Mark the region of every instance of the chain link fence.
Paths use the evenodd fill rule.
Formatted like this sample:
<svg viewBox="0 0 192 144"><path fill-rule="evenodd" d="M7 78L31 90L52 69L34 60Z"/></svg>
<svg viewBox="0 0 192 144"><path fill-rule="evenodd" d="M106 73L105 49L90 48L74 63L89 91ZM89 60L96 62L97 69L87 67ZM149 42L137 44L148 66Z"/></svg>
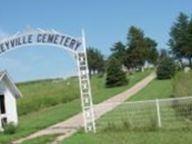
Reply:
<svg viewBox="0 0 192 144"><path fill-rule="evenodd" d="M160 99L153 100L141 101L129 102L125 102L121 104L117 102L111 102L101 106L100 109L105 109L109 107L113 107L113 105L120 105L115 109L110 111L104 115L103 116L99 116L99 113L95 112L96 117L101 117L96 121L96 124L97 130L102 129L122 129L120 128L125 129L125 128L130 129L152 129L156 128L169 129L176 129L180 128L185 129L192 129L192 97L184 97L180 98Z"/></svg>

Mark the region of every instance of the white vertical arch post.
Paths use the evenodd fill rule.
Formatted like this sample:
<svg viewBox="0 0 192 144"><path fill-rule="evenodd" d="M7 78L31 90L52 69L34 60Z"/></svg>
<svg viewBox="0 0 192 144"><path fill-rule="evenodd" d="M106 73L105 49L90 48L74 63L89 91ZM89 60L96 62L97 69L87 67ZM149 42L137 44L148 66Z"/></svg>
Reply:
<svg viewBox="0 0 192 144"><path fill-rule="evenodd" d="M84 126L85 132L96 132L95 120L93 104L92 99L91 86L90 82L89 73L87 57L86 45L85 36L84 30L82 30L82 43L83 49L82 51L77 53L77 61L79 77L80 88L81 96L82 112L83 110Z"/></svg>

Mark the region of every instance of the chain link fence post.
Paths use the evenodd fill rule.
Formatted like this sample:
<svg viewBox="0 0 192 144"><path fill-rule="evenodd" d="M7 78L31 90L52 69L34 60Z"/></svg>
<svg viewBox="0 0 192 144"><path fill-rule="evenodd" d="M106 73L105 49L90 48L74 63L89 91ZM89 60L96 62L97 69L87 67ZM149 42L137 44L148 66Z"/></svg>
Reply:
<svg viewBox="0 0 192 144"><path fill-rule="evenodd" d="M157 120L158 124L158 127L161 128L162 126L161 118L160 109L159 101L160 100L156 99L156 106L157 114L157 118L158 122Z"/></svg>

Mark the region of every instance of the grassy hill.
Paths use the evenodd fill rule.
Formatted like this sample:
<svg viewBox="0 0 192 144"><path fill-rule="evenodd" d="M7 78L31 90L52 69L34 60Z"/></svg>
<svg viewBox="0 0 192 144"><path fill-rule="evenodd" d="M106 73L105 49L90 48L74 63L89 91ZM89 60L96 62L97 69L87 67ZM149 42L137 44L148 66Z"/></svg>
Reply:
<svg viewBox="0 0 192 144"><path fill-rule="evenodd" d="M79 85L78 78L72 77L74 78L69 78L65 80L63 79L56 79L42 80L16 84L20 90L23 95L23 97L22 98L18 100L18 109L19 115L23 115L49 107L57 105L62 103L66 103L78 98L79 98Z"/></svg>
<svg viewBox="0 0 192 144"><path fill-rule="evenodd" d="M191 81L192 77L192 71L191 71L187 73L180 72L176 74L175 79L174 77L172 84L173 82L173 97L179 97L188 96L192 96L192 79Z"/></svg>
<svg viewBox="0 0 192 144"><path fill-rule="evenodd" d="M19 126L15 134L9 135L0 134L0 143L4 144L8 143L12 140L25 136L36 131L44 128L56 123L67 119L68 118L81 111L80 99L78 82L77 78L69 78L71 79L63 80L60 79L54 80L37 81L17 84L23 94L24 97L18 101L18 108L20 117L19 118ZM130 80L129 84L125 86L113 88L106 88L104 84L106 79L96 76L92 77L91 82L93 95L93 99L94 103L98 103L109 98L114 95L119 93L127 89L151 73L151 70L147 70L144 72L139 72L132 75L128 76Z"/></svg>
<svg viewBox="0 0 192 144"><path fill-rule="evenodd" d="M189 124L189 120L186 120L186 118L183 119L183 125L185 122L187 126L188 123L188 127L184 128L179 128L180 123L175 123L174 118L173 121L169 124L175 129L151 129L153 130L147 129L132 130L125 128L119 129L118 130L116 126L109 130L100 130L95 134L90 134L78 133L64 141L63 142L62 144L77 144L81 143L86 144L92 143L93 144L129 144L191 144L192 139L191 134L191 130L192 130ZM131 101L140 100L144 100L160 98L169 98L173 96L188 96L192 94L191 88L192 86L191 84L192 80L192 72L186 74L182 72L181 72L177 74L173 80L155 80L151 83L145 88L139 92L129 100ZM118 109L117 107L117 109L107 114L106 116L110 117L110 113L111 114ZM98 121L102 121L102 117L101 119ZM176 115L172 115L175 116L176 118ZM109 120L113 121L112 119Z"/></svg>
<svg viewBox="0 0 192 144"><path fill-rule="evenodd" d="M17 85L21 91L23 95L23 98L19 99L18 102L18 109L19 115L23 115L31 113L42 109L60 104L67 103L80 98L79 82L77 77L73 77L65 80L63 79L57 79L41 80L23 83L18 83ZM129 84L125 86L113 88L105 88L105 79L101 77L95 76L93 76L91 80L93 99L94 103L97 103L102 101L132 86L144 77L151 72L151 70L147 70L144 72L140 72L136 73L133 75L128 76L130 80Z"/></svg>
<svg viewBox="0 0 192 144"><path fill-rule="evenodd" d="M117 144L115 143L122 144L152 144L156 143L159 144L163 144L161 143L157 143L158 140L155 139L159 136L159 133L157 132L141 130L139 131L130 131L125 129L127 128L120 130L116 130L115 128L109 131L104 130L100 130L95 134L90 134L78 133L64 141L63 140L63 144L76 144L81 143L88 144L90 143L95 144L99 143L100 144ZM171 96L172 90L171 81L169 80L164 80L158 81L160 80L155 80L152 82L145 88L139 92L130 99L130 101L146 100L160 98L167 98ZM113 111L106 115L110 116L113 112ZM161 137L165 136L163 131L161 135ZM99 123L103 122L100 118ZM174 136L173 134L172 137Z"/></svg>

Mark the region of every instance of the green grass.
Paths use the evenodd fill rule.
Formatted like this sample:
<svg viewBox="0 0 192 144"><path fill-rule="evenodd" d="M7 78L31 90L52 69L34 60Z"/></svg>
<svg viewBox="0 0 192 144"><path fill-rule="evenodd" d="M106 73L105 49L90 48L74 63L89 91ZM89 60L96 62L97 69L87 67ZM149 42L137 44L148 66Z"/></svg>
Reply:
<svg viewBox="0 0 192 144"><path fill-rule="evenodd" d="M22 98L18 100L18 109L19 115L22 115L37 111L41 109L42 109L60 104L69 102L79 98L80 93L79 89L79 85L78 78L70 78L66 80L61 79L51 80L42 80L24 83L17 84L23 95L23 97ZM108 98L125 90L133 85L144 77L152 71L147 69L144 73L138 72L133 75L129 76L130 80L129 84L125 86L112 88L105 88L105 79L101 77L95 76L93 76L91 81L93 94L93 99L94 103L97 103L102 101Z"/></svg>
<svg viewBox="0 0 192 144"><path fill-rule="evenodd" d="M167 98L171 96L172 92L172 84L171 80L155 80L151 82L147 87L140 91L134 96L133 96L128 100L131 101L138 101L143 100L158 99Z"/></svg>
<svg viewBox="0 0 192 144"><path fill-rule="evenodd" d="M175 97L192 96L192 87L191 89L192 83L192 71L190 71L186 73L185 74L182 70L181 72L178 72L175 76L172 82L173 84L173 96Z"/></svg>
<svg viewBox="0 0 192 144"><path fill-rule="evenodd" d="M45 136L34 138L36 139L28 140L21 143L23 144L50 144L50 142L54 140L56 136L57 135L50 135L52 136L48 135L50 136Z"/></svg>
<svg viewBox="0 0 192 144"><path fill-rule="evenodd" d="M169 129L130 129L124 126L124 128L118 128L114 126L110 129L108 126L109 129L99 130L96 134L92 134L78 133L71 137L65 140L62 144L88 144L92 143L93 144L126 144L191 144L192 139L191 135L191 131L189 127L189 129L182 129L182 128L167 130ZM144 100L160 98L167 98L171 96L172 94L172 84L171 80L154 80L154 81L150 83L147 87L142 90L130 99L131 101L140 100ZM120 108L123 106L118 107L118 108L111 112L107 113L105 117L106 117L110 118L110 114L111 115ZM171 123L172 126L177 128L180 124L181 123ZM98 121L102 122L102 118ZM111 117L110 121L112 122L113 120ZM141 118L142 119L145 117Z"/></svg>
<svg viewBox="0 0 192 144"><path fill-rule="evenodd" d="M189 132L177 130L178 131L139 131L135 132L123 131L114 131L106 133L99 133L92 135L94 134L83 134L79 133L70 138L66 140L62 143L60 144L191 144L192 139L191 134L191 132Z"/></svg>
<svg viewBox="0 0 192 144"><path fill-rule="evenodd" d="M72 88L64 88L65 91L61 90L64 86L69 87L66 85L66 81L62 81L54 83L50 81L42 82L43 81L24 84L19 84L19 86L24 95L25 98L21 99L19 103L19 109L23 108L28 109L27 104L32 105L31 109L28 114L22 113L19 119L19 126L15 134L9 135L0 134L0 143L4 144L8 143L13 140L27 135L56 123L64 120L68 118L81 111L79 96L73 100L72 99L68 101L58 102L58 104L54 106L48 102L44 105L37 108L38 111L36 113L33 109L33 104L39 100L43 101L47 94L50 99L53 97L61 100L60 96L64 99L68 97L74 93L79 93L79 87L74 90L75 86L69 86ZM97 77L93 77L91 81L93 94L94 103L98 103L132 86L140 80L142 79L150 73L151 73L151 69L142 73L137 73L131 76L129 85L121 87L113 88L105 88L104 83L104 79ZM51 87L46 83L50 83L54 85L58 85L58 87L56 86ZM77 81L74 80L74 84L78 85ZM52 92L49 96L48 92ZM32 94L36 92L36 95ZM54 95L60 95L57 97ZM36 96L38 98L32 98ZM40 92L39 89L40 86Z"/></svg>
<svg viewBox="0 0 192 144"><path fill-rule="evenodd" d="M7 135L1 134L0 137L0 143L5 144L6 144L13 140L30 134L34 132L47 127L51 125L64 120L72 116L80 111L81 109L80 104L79 106L80 101L79 100L75 100L66 104L61 104L56 106L41 110L41 111L22 116L19 120L20 122L19 126L15 134L11 135Z"/></svg>
<svg viewBox="0 0 192 144"><path fill-rule="evenodd" d="M93 77L91 83L92 81L92 85L93 99L94 103L98 103L111 97L112 96L117 94L131 87L142 79L148 75L153 71L151 70L147 70L143 72L136 72L135 74L128 76L129 80L129 84L124 86L111 88L105 88L105 79L96 77Z"/></svg>
<svg viewBox="0 0 192 144"><path fill-rule="evenodd" d="M103 130L98 130L97 134L90 134L78 133L62 142L62 144L82 144L80 143L87 144L125 144L191 144L192 138L191 136L192 132L191 126L192 124L183 117L182 117L181 121L175 120L176 116L176 112L173 108L169 107L168 109L161 107L161 113L163 125L163 129L142 129L144 128L138 129L130 129L129 125L122 125L122 127L116 127L120 125L111 125L113 126ZM187 85L192 82L192 77L188 75L179 74L179 77L183 78L176 78L176 80L155 80L152 82L145 88L129 99L129 101L139 101L143 100L168 98L172 96L173 92L172 84L177 86L183 91L187 86L187 92L191 92L191 85ZM112 123L113 121L111 116L119 110L125 106L122 105L117 108L111 112L108 113L97 122L102 122L104 117L108 117ZM168 115L167 116L171 116L171 122L167 123L164 121L163 117L166 117L163 112L166 109ZM142 120L146 118L144 116L140 118ZM122 116L126 115L125 111ZM185 93L184 91L179 93ZM142 111L142 109L139 110ZM146 125L146 123L143 124Z"/></svg>
<svg viewBox="0 0 192 144"><path fill-rule="evenodd" d="M156 123L157 120L156 115L157 117L156 110L156 104L154 101L153 103L143 104L139 103L129 104L124 103L117 108L101 117L97 122L97 128L98 130L102 129L115 128L121 128L121 129L125 127L133 128L142 129L140 128L146 129L150 129L155 126L157 126ZM154 80L145 88L139 92L135 95L131 97L128 101L138 101L167 98L171 96L172 90L171 81L169 80L159 81L161 80Z"/></svg>
<svg viewBox="0 0 192 144"><path fill-rule="evenodd" d="M46 80L36 81L24 83L17 84L23 96L20 100L19 98L17 105L18 105L18 109L19 115L22 115L37 111L41 109L45 108L59 104L64 103L66 103L75 99L79 98L79 90L75 90L75 89L79 89L78 80L77 78L70 78L66 80L61 79L51 80Z"/></svg>

